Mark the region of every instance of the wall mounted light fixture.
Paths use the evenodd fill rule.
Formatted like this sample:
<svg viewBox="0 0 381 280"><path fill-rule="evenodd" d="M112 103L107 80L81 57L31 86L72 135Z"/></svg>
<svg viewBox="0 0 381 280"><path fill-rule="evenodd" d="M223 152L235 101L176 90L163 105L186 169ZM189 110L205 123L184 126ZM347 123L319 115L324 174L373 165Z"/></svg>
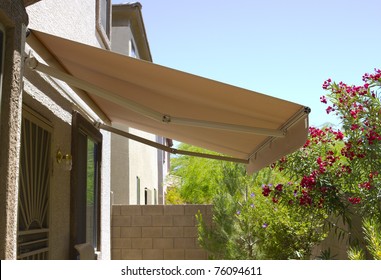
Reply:
<svg viewBox="0 0 381 280"><path fill-rule="evenodd" d="M72 155L68 154L63 154L60 149L57 150L56 159L57 163L59 164L63 163L64 164L64 168L69 171L72 169Z"/></svg>

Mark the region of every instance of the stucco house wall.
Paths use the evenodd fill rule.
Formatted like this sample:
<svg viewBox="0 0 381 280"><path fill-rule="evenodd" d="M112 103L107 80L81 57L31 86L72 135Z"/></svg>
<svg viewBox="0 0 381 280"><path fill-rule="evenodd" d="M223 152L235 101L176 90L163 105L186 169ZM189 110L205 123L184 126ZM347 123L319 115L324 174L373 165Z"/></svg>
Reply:
<svg viewBox="0 0 381 280"><path fill-rule="evenodd" d="M149 146L140 143L117 135L112 135L112 154L111 161L112 167L111 186L113 193L113 204L120 204L155 204L159 204L159 187L162 183L163 174L166 170L158 167L160 163L158 150ZM141 6L139 3L131 4L113 5L113 13L111 45L112 51L144 60L153 61L149 51L148 42L145 33L143 21L141 17ZM125 125L114 123L113 125L119 129L123 130L154 142L158 141L156 136L152 134L129 127ZM144 200L147 194L147 201Z"/></svg>
<svg viewBox="0 0 381 280"><path fill-rule="evenodd" d="M79 42L97 47L104 48L99 32L96 29L96 11L95 0L68 0L64 1L48 0L44 0L27 7L27 11L30 21L28 27L34 29Z"/></svg>
<svg viewBox="0 0 381 280"><path fill-rule="evenodd" d="M42 82L40 76L36 73L26 69L24 76L24 84L23 101L24 105L31 109L40 116L49 121L52 127L52 135L51 158L54 158L56 152L60 147L61 151L69 152L71 148L71 116L72 104L67 100L61 97L58 91L48 83ZM49 254L51 259L68 259L69 253L70 215L70 171L66 170L56 162L52 160L52 171L50 179L50 196L49 200L50 208L50 213L49 234L50 244L54 244L54 246L50 246L50 250ZM45 95L45 92L53 93L52 97Z"/></svg>
<svg viewBox="0 0 381 280"><path fill-rule="evenodd" d="M96 8L94 0L76 0L58 1L44 0L26 8L29 16L29 28L34 29L101 48L105 47L96 28ZM26 69L24 79L24 104L51 122L53 129L52 158L54 159L58 149L69 154L71 150L71 126L72 110L81 110L70 98L65 90L71 90L59 86L48 77ZM70 219L70 172L54 161L50 189L50 242L55 245L50 248L50 259L69 259ZM110 151L110 133L102 131L103 136L101 198L101 253L98 258L105 259L110 258ZM31 50L37 55L39 51L27 45L27 53Z"/></svg>
<svg viewBox="0 0 381 280"><path fill-rule="evenodd" d="M5 43L2 87L0 90L1 97L0 122L0 259L15 259L17 254L17 223L19 156L22 101L21 97L22 87L23 62L22 58L24 50L24 44L26 28L28 24L28 17L22 0L2 0L0 3L0 22L4 29L5 35Z"/></svg>

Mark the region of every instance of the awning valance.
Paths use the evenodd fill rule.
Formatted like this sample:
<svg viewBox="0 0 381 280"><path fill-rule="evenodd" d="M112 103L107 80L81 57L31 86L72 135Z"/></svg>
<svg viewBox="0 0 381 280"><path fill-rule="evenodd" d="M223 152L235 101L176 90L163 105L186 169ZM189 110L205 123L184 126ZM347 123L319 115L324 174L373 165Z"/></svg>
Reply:
<svg viewBox="0 0 381 280"><path fill-rule="evenodd" d="M296 150L305 143L308 131L308 108L304 106L219 82L108 51L37 31L32 32L68 72L66 73L40 63L32 58L27 62L31 68L62 80L72 86L85 90L107 117L114 123L120 123L158 135L197 146L229 156L248 161L248 172L258 170L270 164L283 156Z"/></svg>

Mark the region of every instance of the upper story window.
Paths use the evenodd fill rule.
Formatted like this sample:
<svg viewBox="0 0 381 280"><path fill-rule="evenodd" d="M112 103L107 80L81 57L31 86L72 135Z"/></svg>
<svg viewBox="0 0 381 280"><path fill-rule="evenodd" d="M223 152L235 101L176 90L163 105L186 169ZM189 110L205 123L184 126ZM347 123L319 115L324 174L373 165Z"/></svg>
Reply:
<svg viewBox="0 0 381 280"><path fill-rule="evenodd" d="M137 58L137 55L135 45L133 41L131 40L129 40L129 56L135 58Z"/></svg>
<svg viewBox="0 0 381 280"><path fill-rule="evenodd" d="M104 44L105 44L106 48L110 49L111 27L111 0L97 0L96 3L96 27L101 37Z"/></svg>

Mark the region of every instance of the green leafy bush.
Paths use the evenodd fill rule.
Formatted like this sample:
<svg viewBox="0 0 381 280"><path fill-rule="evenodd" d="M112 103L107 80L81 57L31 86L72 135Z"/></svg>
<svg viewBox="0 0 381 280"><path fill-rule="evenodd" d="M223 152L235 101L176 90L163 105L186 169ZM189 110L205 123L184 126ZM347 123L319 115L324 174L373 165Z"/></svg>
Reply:
<svg viewBox="0 0 381 280"><path fill-rule="evenodd" d="M311 212L292 211L287 205L276 204L261 195L263 191L261 182L272 180L276 177L270 169L266 169L252 177L246 176L242 165L224 163L220 182L220 188L213 200L213 227L209 229L203 221L201 214L197 215L200 245L209 251L210 257L214 259L306 259L310 257L311 249L318 243L325 238L326 233L323 229L323 221L325 217L317 211Z"/></svg>
<svg viewBox="0 0 381 280"><path fill-rule="evenodd" d="M377 260L381 260L381 223L373 218L365 218L363 221L363 226L364 238L366 243L366 247L369 253L373 259ZM348 258L352 260L361 260L365 259L365 254L364 250L358 247L351 246L348 251Z"/></svg>

